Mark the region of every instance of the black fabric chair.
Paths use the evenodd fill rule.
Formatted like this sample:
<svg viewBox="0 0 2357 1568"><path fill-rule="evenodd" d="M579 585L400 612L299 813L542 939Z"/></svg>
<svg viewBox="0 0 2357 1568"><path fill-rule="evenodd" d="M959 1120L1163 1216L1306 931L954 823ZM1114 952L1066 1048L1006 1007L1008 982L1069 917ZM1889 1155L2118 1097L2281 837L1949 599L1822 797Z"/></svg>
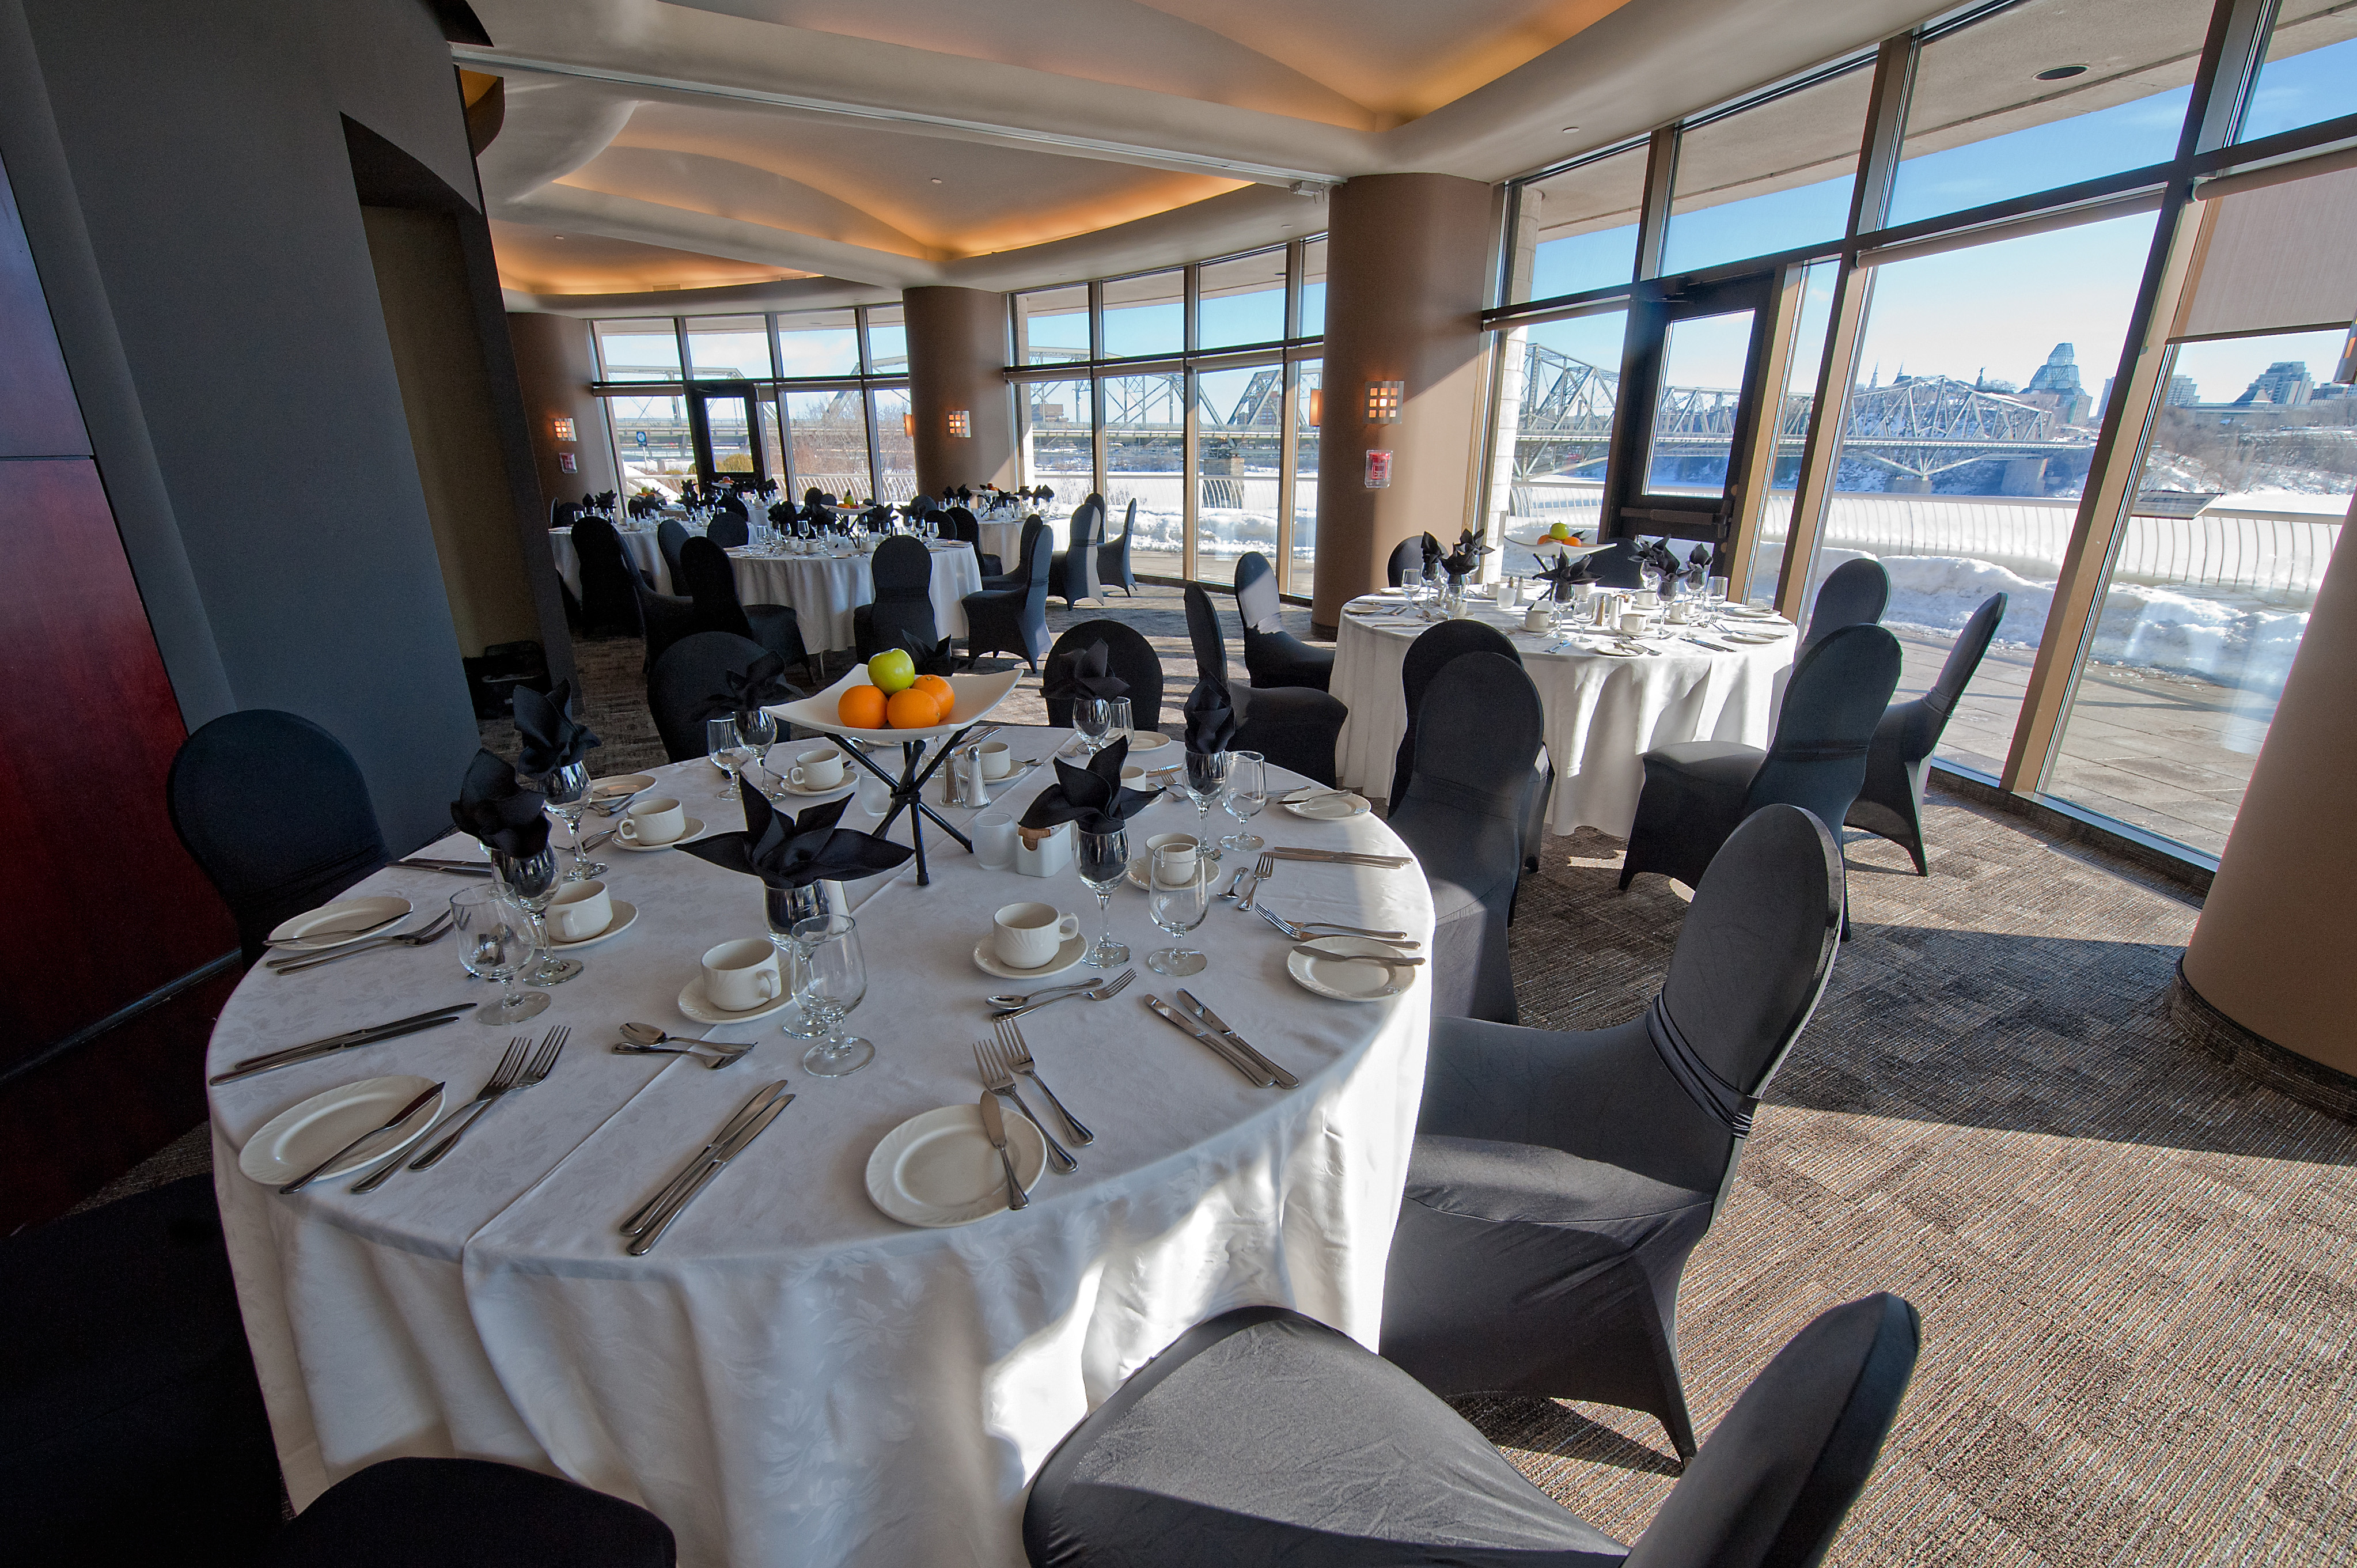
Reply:
<svg viewBox="0 0 2357 1568"><path fill-rule="evenodd" d="M1284 630L1276 576L1268 560L1257 552L1246 552L1236 564L1233 589L1243 628L1244 658L1251 685L1255 688L1302 686L1329 691L1336 650L1313 646Z"/></svg>
<svg viewBox="0 0 2357 1568"><path fill-rule="evenodd" d="M406 1457L375 1463L329 1488L284 1529L263 1568L673 1568L676 1544L669 1528L645 1509L562 1478L483 1460Z"/></svg>
<svg viewBox="0 0 2357 1568"><path fill-rule="evenodd" d="M1231 682L1224 639L1213 604L1203 586L1189 584L1184 590L1187 618L1199 678L1215 680L1226 687L1240 726L1230 743L1231 749L1256 751L1272 763L1329 787L1336 783L1335 757L1340 731L1349 717L1348 706L1327 693L1311 688L1253 688Z"/></svg>
<svg viewBox="0 0 2357 1568"><path fill-rule="evenodd" d="M1381 1351L1437 1393L1519 1392L1613 1403L1658 1416L1683 1457L1695 1445L1676 1359L1675 1312L1682 1269L1722 1205L1760 1099L1820 999L1835 961L1845 884L1838 846L1824 824L1796 806L1771 805L1732 835L1695 893L1662 990L1639 1017L1606 1029L1559 1034L1436 1015L1405 1197L1388 1265Z"/></svg>
<svg viewBox="0 0 2357 1568"><path fill-rule="evenodd" d="M1036 518L1025 522L1018 571L1009 578L996 580L1009 585L964 596L961 602L967 618L969 668L977 662L984 652L1009 651L1020 654L1034 672L1050 645L1046 621L1051 542L1044 525Z"/></svg>
<svg viewBox="0 0 2357 1568"><path fill-rule="evenodd" d="M1049 654L1049 661L1098 642L1106 647L1109 673L1126 683L1134 730L1142 731L1159 730L1164 676L1159 657L1145 636L1127 624L1109 619L1093 619L1073 625L1058 638ZM1074 704L1071 699L1047 698L1048 723L1052 726L1068 727L1072 724Z"/></svg>
<svg viewBox="0 0 2357 1568"><path fill-rule="evenodd" d="M690 538L681 549L685 587L694 604L698 628L750 638L810 675L812 669L794 608L786 606L766 605L743 606L739 601L734 568L723 547L708 538Z"/></svg>
<svg viewBox="0 0 2357 1568"><path fill-rule="evenodd" d="M743 548L749 541L749 521L742 510L723 509L716 513L708 524L704 537L712 543L722 548Z"/></svg>
<svg viewBox="0 0 2357 1568"><path fill-rule="evenodd" d="M632 585L645 646L642 671L650 670L669 646L702 628L694 599L683 595L660 595L634 573ZM680 581L681 574L673 568L674 581Z"/></svg>
<svg viewBox="0 0 2357 1568"><path fill-rule="evenodd" d="M1433 1015L1475 1017L1512 1024L1518 1018L1506 929L1523 865L1523 819L1544 733L1544 714L1538 693L1519 661L1487 652L1469 652L1451 659L1433 677L1421 704L1411 777L1404 797L1393 802L1387 822L1418 858L1435 903L1437 928L1429 950Z"/></svg>
<svg viewBox="0 0 2357 1568"><path fill-rule="evenodd" d="M1598 575L1594 580L1598 585L1614 588L1637 589L1644 586L1641 564L1641 547L1634 540L1620 539L1609 542L1605 548L1592 553L1587 559L1594 561Z"/></svg>
<svg viewBox="0 0 2357 1568"><path fill-rule="evenodd" d="M980 521L971 510L962 506L950 508L941 514L944 521L944 531L950 536L963 541L974 548L978 569L985 582L1005 575L1003 564L996 554L983 552L980 547L982 540Z"/></svg>
<svg viewBox="0 0 2357 1568"><path fill-rule="evenodd" d="M1125 524L1119 536L1100 545L1097 550L1097 575L1100 585L1107 587L1119 586L1126 596L1134 596L1136 586L1130 553L1137 510L1137 501L1134 497L1127 504Z"/></svg>
<svg viewBox="0 0 2357 1568"><path fill-rule="evenodd" d="M1781 1350L1743 1393L1631 1549L1549 1499L1469 1423L1397 1369L1336 1330L1281 1306L1238 1307L1192 1329L1133 1376L1049 1454L1026 1503L1024 1547L1033 1568L1332 1568L1409 1564L1442 1568L1812 1568L1820 1562L1870 1475L1902 1401L1920 1348L1920 1320L1908 1302L1883 1293L1823 1313Z"/></svg>
<svg viewBox="0 0 2357 1568"><path fill-rule="evenodd" d="M573 523L572 533L581 581L580 598L583 633L587 636L635 636L640 633L632 585L638 577L611 523L591 514Z"/></svg>
<svg viewBox="0 0 2357 1568"><path fill-rule="evenodd" d="M1658 872L1695 887L1738 824L1769 803L1782 802L1803 807L1827 824L1842 823L1864 780L1869 742L1897 685L1903 655L1893 634L1877 626L1854 625L1839 628L1801 654L1786 689L1769 750L1733 742L1706 741L1674 743L1643 754L1644 780L1619 882L1624 890L1640 872Z"/></svg>
<svg viewBox="0 0 2357 1568"><path fill-rule="evenodd" d="M668 568L672 594L680 594L683 580L681 560L681 549L691 535L683 525L675 520L666 519L659 523L656 531L659 550Z"/></svg>
<svg viewBox="0 0 2357 1568"><path fill-rule="evenodd" d="M390 858L364 779L350 754L331 734L311 721L280 710L254 709L225 714L200 726L178 747L167 776L166 791L169 818L183 845L221 895L236 920L245 961L250 964L264 953L267 933L284 920L328 901L383 865Z"/></svg>
<svg viewBox="0 0 2357 1568"><path fill-rule="evenodd" d="M1403 684L1406 722L1398 749L1388 800L1394 808L1405 798L1413 768L1417 715L1431 679L1450 660L1467 652L1491 652L1521 665L1521 655L1505 634L1481 621L1467 618L1440 621L1417 636L1403 660ZM1543 746L1523 801L1520 829L1523 871L1537 871L1555 769Z"/></svg>
<svg viewBox="0 0 2357 1568"><path fill-rule="evenodd" d="M1919 875L1929 875L1922 828L1923 789L1930 759L1956 705L1981 662L2007 607L2008 595L1993 595L1977 607L1950 651L1938 678L1921 697L1889 707L1870 741L1864 781L1843 822L1899 843L1908 850Z"/></svg>
<svg viewBox="0 0 2357 1568"><path fill-rule="evenodd" d="M920 539L902 533L880 541L870 561L874 596L871 602L854 609L856 651L864 660L882 651L900 648L932 650L935 659L948 656L947 639L940 636L931 595L931 553Z"/></svg>
<svg viewBox="0 0 2357 1568"><path fill-rule="evenodd" d="M983 585L985 591L1000 591L1028 585L1028 577L1023 569L1023 563L1029 553L1035 534L1045 533L1048 526L1042 518L1035 514L1024 520L1018 537L1017 556L1014 570L1003 574L984 575ZM1049 552L1052 565L1052 537L1043 548Z"/></svg>
<svg viewBox="0 0 2357 1568"><path fill-rule="evenodd" d="M195 1175L0 1240L0 1308L9 1330L0 1340L0 1541L16 1563L112 1567L171 1563L248 1568L281 1528L278 1458L247 1345L210 1176Z"/></svg>
<svg viewBox="0 0 2357 1568"><path fill-rule="evenodd" d="M1889 603L1889 583L1886 568L1877 559L1860 558L1842 563L1821 584L1802 646L1803 650L1819 642L1834 631L1846 626L1878 624Z"/></svg>
<svg viewBox="0 0 2357 1568"><path fill-rule="evenodd" d="M748 639L725 632L700 631L677 642L654 664L648 680L648 703L669 761L676 763L707 757L705 723L718 714L711 700L726 690L725 675L741 674L770 650Z"/></svg>
<svg viewBox="0 0 2357 1568"><path fill-rule="evenodd" d="M1395 588L1401 585L1406 570L1412 566L1420 572L1425 556L1425 546L1428 543L1437 551L1439 542L1427 532L1416 537L1401 541L1391 553L1386 564L1387 585Z"/></svg>
<svg viewBox="0 0 2357 1568"><path fill-rule="evenodd" d="M1092 493L1072 513L1069 523L1067 550L1054 553L1050 567L1049 594L1064 599L1069 609L1083 599L1102 598L1101 587L1097 580L1097 549L1101 543L1105 510L1102 497Z"/></svg>

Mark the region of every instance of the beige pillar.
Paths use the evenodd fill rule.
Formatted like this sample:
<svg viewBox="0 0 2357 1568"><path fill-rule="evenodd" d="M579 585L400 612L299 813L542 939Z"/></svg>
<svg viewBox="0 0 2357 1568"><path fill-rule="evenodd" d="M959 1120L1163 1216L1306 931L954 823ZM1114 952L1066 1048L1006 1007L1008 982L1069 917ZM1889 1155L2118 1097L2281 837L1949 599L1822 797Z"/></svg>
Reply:
<svg viewBox="0 0 2357 1568"><path fill-rule="evenodd" d="M540 313L510 313L508 321L544 510L551 500L625 489L617 474L611 442L600 401L588 390L597 374L588 321ZM557 420L572 421L573 439L558 439ZM575 471L564 472L560 454L574 457Z"/></svg>
<svg viewBox="0 0 2357 1568"><path fill-rule="evenodd" d="M1391 174L1353 178L1333 191L1329 205L1314 625L1330 635L1348 599L1383 584L1385 562L1396 542L1428 531L1448 542L1467 525L1478 456L1482 340L1480 320L1492 254L1494 189L1482 182L1434 174ZM1398 422L1377 425L1365 422L1369 382L1405 381ZM1389 488L1367 488L1368 452L1391 453Z"/></svg>
<svg viewBox="0 0 2357 1568"><path fill-rule="evenodd" d="M2212 1006L2261 1038L2343 1073L2357 1074L2357 967L2349 955L2357 932L2357 542L2345 527L2253 772L2182 966L2187 983Z"/></svg>
<svg viewBox="0 0 2357 1568"><path fill-rule="evenodd" d="M1002 375L1007 360L1008 301L1005 294L957 287L935 286L908 289L903 295L918 489L938 496L945 488L993 484L1012 489L1018 481L1012 390ZM970 435L953 435L952 414L963 410Z"/></svg>

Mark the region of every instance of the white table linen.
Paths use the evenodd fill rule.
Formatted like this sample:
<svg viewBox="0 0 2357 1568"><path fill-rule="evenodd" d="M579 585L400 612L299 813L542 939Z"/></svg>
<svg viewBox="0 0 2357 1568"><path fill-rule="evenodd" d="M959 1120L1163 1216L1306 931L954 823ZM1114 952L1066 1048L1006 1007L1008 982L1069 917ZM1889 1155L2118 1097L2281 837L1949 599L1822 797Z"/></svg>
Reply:
<svg viewBox="0 0 2357 1568"><path fill-rule="evenodd" d="M980 553L997 556L1003 572L1014 573L1020 564L1020 538L1023 523L1019 517L1010 520L979 521Z"/></svg>
<svg viewBox="0 0 2357 1568"><path fill-rule="evenodd" d="M617 534L631 564L651 578L659 593L671 594L676 591L672 587L667 563L662 556L657 533L651 528L640 532L617 529ZM551 530L550 538L551 548L560 577L577 598L581 590L579 558L569 530Z"/></svg>
<svg viewBox="0 0 2357 1568"><path fill-rule="evenodd" d="M731 550L740 602L747 604L783 604L795 609L805 646L813 652L855 648L854 609L874 599L871 557L864 554L771 556ZM931 561L931 598L940 636L963 638L968 630L962 596L981 590L982 579L974 548L961 540L929 541Z"/></svg>
<svg viewBox="0 0 2357 1568"><path fill-rule="evenodd" d="M454 1105L475 1090L511 1032L466 1022L212 1090L216 1181L242 1303L291 1495L299 1505L366 1464L400 1454L485 1455L564 1475L653 1509L676 1532L683 1564L1019 1564L1022 1488L1062 1434L1189 1326L1240 1303L1285 1303L1374 1344L1386 1257L1421 1090L1429 1002L1423 983L1392 1001L1349 1005L1309 997L1283 972L1287 944L1258 919L1218 904L1192 940L1211 966L1185 983L1305 1081L1291 1093L1254 1089L1137 1002L1177 988L1141 962L1163 940L1134 890L1114 895L1115 934L1132 947L1139 979L1115 1001L1065 1003L1024 1023L1047 1079L1098 1134L1073 1176L1043 1176L1029 1208L956 1230L909 1230L873 1208L861 1178L870 1149L907 1116L976 1095L968 1042L989 1032L972 949L999 903L1043 897L1094 923L1093 899L1070 873L1049 881L986 871L933 830L930 888L902 871L854 887L871 987L850 1025L879 1047L871 1066L841 1080L810 1078L773 1021L710 1031L760 1046L742 1066L715 1073L685 1058L612 1055L616 1024L636 1017L685 1031L674 998L707 945L763 930L759 886L685 854L608 853L609 886L640 910L631 930L582 954L587 969L517 1034L570 1023L574 1038L549 1081L494 1108L444 1163L356 1197L339 1181L284 1199L239 1174L235 1151L278 1110L335 1084L393 1071L446 1079ZM217 1026L210 1066L451 1000L489 1000L447 944L366 954L304 976L249 975ZM785 1077L800 1097L643 1258L625 1258L615 1227L760 1084ZM1285 864L1264 899L1287 914L1431 933L1433 909L1419 873ZM1271 810L1254 824L1275 843L1396 848L1381 822L1307 823ZM739 822L705 763L662 769L664 786L716 830ZM430 910L468 882L395 866L367 881ZM1192 826L1193 807L1165 800L1135 823L1138 834ZM1042 755L1064 732L1007 730L1019 753ZM1044 768L1007 792L1018 810Z"/></svg>
<svg viewBox="0 0 2357 1568"><path fill-rule="evenodd" d="M1722 654L1685 641L1663 645L1660 655L1621 658L1572 649L1550 652L1564 638L1524 633L1519 612L1502 614L1482 604L1474 617L1510 635L1543 701L1545 746L1557 774L1548 812L1548 831L1564 835L1583 825L1624 838L1633 823L1642 783L1642 753L1674 742L1713 738L1765 746L1795 646L1790 622L1760 620L1760 628L1782 632L1777 640ZM1407 648L1434 623L1350 607L1341 618L1330 691L1351 712L1338 740L1338 777L1349 787L1388 796L1406 716L1401 672Z"/></svg>

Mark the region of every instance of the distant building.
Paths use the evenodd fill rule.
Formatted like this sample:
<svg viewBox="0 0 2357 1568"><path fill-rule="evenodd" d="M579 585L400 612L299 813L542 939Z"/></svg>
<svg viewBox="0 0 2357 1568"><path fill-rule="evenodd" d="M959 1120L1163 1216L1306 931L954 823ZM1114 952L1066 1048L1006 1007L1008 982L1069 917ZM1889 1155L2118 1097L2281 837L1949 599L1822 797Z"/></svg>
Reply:
<svg viewBox="0 0 2357 1568"><path fill-rule="evenodd" d="M2314 388L2307 365L2301 361L2276 361L2254 381L2235 403L2236 406L2267 404L2285 407L2300 406L2309 403Z"/></svg>
<svg viewBox="0 0 2357 1568"><path fill-rule="evenodd" d="M2081 424L2092 406L2076 366L2073 344L2057 343L2041 367L2035 372L2020 393L2025 401L2040 401L2038 393L2051 399L2050 405L2065 424Z"/></svg>

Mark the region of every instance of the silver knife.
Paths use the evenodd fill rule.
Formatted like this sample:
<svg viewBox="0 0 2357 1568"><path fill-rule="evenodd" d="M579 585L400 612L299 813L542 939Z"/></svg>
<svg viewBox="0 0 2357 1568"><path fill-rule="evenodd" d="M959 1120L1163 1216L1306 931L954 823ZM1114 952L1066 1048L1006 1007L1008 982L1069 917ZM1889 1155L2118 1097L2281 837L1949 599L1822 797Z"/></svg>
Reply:
<svg viewBox="0 0 2357 1568"><path fill-rule="evenodd" d="M1028 1207L1028 1199L1023 1189L1009 1152L1002 1113L995 1092L986 1089L979 1096L979 1112L986 1136L999 1155L1006 1176L1008 1209L1013 1210Z"/></svg>
<svg viewBox="0 0 2357 1568"><path fill-rule="evenodd" d="M1213 1012L1183 986L1178 993L1182 1004L1192 1011L1201 1021L1225 1038L1272 1077L1279 1087L1288 1089L1298 1087L1298 1079L1260 1052L1232 1029Z"/></svg>
<svg viewBox="0 0 2357 1568"><path fill-rule="evenodd" d="M469 863L446 862L414 859L395 860L393 865L406 868L421 869L457 875L490 877L493 874L490 865Z"/></svg>
<svg viewBox="0 0 2357 1568"><path fill-rule="evenodd" d="M419 1094L388 1121L363 1133L300 1176L279 1187L277 1190L282 1195L291 1195L317 1178L363 1143L401 1125L418 1111L439 1097L445 1086L439 1081Z"/></svg>
<svg viewBox="0 0 2357 1568"><path fill-rule="evenodd" d="M282 1067L454 1022L462 1013L474 1009L476 1003L448 1004L412 1017L351 1031L339 1036L251 1058L236 1063L228 1071L207 1079L210 1085L219 1085Z"/></svg>
<svg viewBox="0 0 2357 1568"><path fill-rule="evenodd" d="M1263 1071L1219 1036L1211 1034L1186 1018L1157 996L1147 993L1140 998L1152 1011L1209 1048L1256 1087L1275 1087L1274 1077Z"/></svg>
<svg viewBox="0 0 2357 1568"><path fill-rule="evenodd" d="M642 1256L659 1241L670 1225L694 1201L720 1171L766 1129L796 1097L789 1092L770 1102L726 1144L713 1154L682 1195L647 1230L625 1248L630 1256Z"/></svg>
<svg viewBox="0 0 2357 1568"><path fill-rule="evenodd" d="M622 1222L621 1234L635 1235L648 1218L668 1202L698 1173L704 1161L728 1142L755 1115L787 1087L787 1080L779 1080L758 1089L714 1137L688 1162L665 1187Z"/></svg>
<svg viewBox="0 0 2357 1568"><path fill-rule="evenodd" d="M1280 847L1263 852L1276 859L1337 864L1364 865L1389 867L1400 867L1412 864L1412 857L1352 852Z"/></svg>

